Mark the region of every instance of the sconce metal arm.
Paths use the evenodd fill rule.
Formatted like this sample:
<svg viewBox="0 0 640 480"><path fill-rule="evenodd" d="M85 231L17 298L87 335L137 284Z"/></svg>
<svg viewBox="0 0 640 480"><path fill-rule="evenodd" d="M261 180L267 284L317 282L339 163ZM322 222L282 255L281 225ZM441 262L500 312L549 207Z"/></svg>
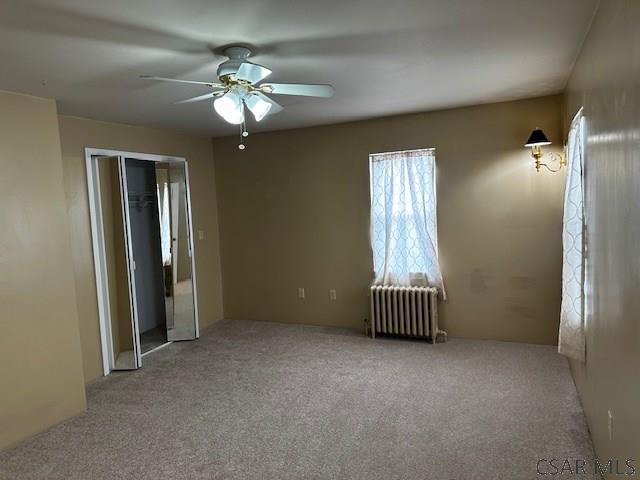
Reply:
<svg viewBox="0 0 640 480"><path fill-rule="evenodd" d="M559 172L562 168L566 166L567 164L566 147L561 154L555 154L550 152L544 155L539 147L532 149L532 157L534 158L535 162L536 171L539 172L541 167L545 167L549 171L553 173ZM544 158L547 157L553 162L558 164L558 168L555 169L551 167L546 163L540 161Z"/></svg>

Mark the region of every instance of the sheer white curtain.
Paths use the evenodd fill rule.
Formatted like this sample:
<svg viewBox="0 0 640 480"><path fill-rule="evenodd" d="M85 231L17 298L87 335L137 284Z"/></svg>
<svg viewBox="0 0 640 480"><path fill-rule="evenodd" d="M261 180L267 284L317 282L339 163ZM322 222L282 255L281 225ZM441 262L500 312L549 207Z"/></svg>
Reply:
<svg viewBox="0 0 640 480"><path fill-rule="evenodd" d="M433 149L370 155L371 205L371 241L374 260L375 284L391 285L434 286L444 295L443 283L438 258L436 203L435 153Z"/></svg>
<svg viewBox="0 0 640 480"><path fill-rule="evenodd" d="M160 229L161 237L161 247L163 260L163 264L167 265L171 264L171 236L169 216L169 192L168 183L164 183L157 186L157 190L159 210Z"/></svg>
<svg viewBox="0 0 640 480"><path fill-rule="evenodd" d="M584 161L584 119L580 110L573 121L570 128L568 143L568 154L567 175L565 191L563 231L563 260L562 283L562 299L559 338L559 353L584 362L585 354L584 311L584 241L583 237L584 223L583 165Z"/></svg>

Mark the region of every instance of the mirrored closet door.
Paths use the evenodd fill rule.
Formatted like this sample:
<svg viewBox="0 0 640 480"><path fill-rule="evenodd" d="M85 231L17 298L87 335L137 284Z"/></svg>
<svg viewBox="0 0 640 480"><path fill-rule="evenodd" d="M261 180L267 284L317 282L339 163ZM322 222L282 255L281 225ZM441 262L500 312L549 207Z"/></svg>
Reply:
<svg viewBox="0 0 640 480"><path fill-rule="evenodd" d="M137 154L107 155L87 149L87 168L100 318L104 371L133 369L141 367L144 355L172 341L192 340L198 337L197 307L187 161L179 158Z"/></svg>
<svg viewBox="0 0 640 480"><path fill-rule="evenodd" d="M165 289L167 320L167 336L169 341L184 340L195 338L193 281L190 227L185 164L173 163L156 163L156 172L163 258L163 274Z"/></svg>

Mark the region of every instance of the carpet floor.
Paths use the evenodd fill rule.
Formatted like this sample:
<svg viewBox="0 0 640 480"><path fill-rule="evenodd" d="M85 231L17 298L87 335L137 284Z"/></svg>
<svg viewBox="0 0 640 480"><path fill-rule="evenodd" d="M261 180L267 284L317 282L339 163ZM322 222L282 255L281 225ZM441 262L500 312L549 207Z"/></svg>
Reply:
<svg viewBox="0 0 640 480"><path fill-rule="evenodd" d="M440 480L535 479L538 459L594 459L592 445L567 362L551 347L489 341L451 340L434 346L425 342L395 339L369 339L356 332L340 329L242 321L222 321L207 329L198 341L175 343L145 357L141 371L115 373L88 386L88 411L0 454L0 479L76 480L289 479L429 479ZM566 478L595 478L568 474Z"/></svg>

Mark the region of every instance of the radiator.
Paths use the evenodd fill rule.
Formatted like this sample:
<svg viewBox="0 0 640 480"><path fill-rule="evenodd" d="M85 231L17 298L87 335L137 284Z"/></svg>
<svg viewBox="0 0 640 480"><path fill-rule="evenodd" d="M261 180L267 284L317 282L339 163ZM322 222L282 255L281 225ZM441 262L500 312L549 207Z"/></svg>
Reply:
<svg viewBox="0 0 640 480"><path fill-rule="evenodd" d="M375 338L376 333L422 338L429 338L434 344L439 333L446 334L438 329L437 292L436 288L418 287L371 286L371 336Z"/></svg>

